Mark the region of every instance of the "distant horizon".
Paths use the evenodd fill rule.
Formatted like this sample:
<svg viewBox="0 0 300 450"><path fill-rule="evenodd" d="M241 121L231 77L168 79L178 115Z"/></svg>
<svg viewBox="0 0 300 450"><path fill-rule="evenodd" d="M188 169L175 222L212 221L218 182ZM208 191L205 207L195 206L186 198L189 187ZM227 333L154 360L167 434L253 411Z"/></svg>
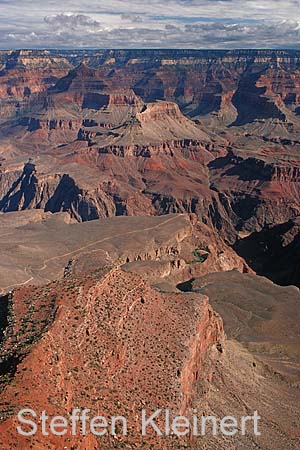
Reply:
<svg viewBox="0 0 300 450"><path fill-rule="evenodd" d="M168 51L199 52L249 52L253 51L274 52L300 52L300 48L295 48L281 47L275 48L253 47L249 48L245 47L227 48L222 49L218 48L192 48L170 47L152 47L154 48L146 47L79 47L18 47L14 48L0 48L0 52L6 52L13 51L11 52L26 51L56 51L60 52L67 51L157 51L161 52Z"/></svg>

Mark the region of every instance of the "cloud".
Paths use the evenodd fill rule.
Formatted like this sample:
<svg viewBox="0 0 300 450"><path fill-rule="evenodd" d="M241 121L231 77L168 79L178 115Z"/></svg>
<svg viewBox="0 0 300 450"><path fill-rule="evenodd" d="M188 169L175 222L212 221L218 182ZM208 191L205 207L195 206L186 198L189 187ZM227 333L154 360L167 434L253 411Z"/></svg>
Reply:
<svg viewBox="0 0 300 450"><path fill-rule="evenodd" d="M44 19L46 24L51 26L55 30L65 29L68 28L74 30L90 28L100 28L101 26L100 22L97 21L86 15L82 14L57 14L59 15L47 16Z"/></svg>
<svg viewBox="0 0 300 450"><path fill-rule="evenodd" d="M122 20L128 21L134 23L143 22L143 20L142 16L138 15L124 14L121 15Z"/></svg>
<svg viewBox="0 0 300 450"><path fill-rule="evenodd" d="M101 0L51 0L42 3L38 0L0 0L5 7L0 10L0 48L39 47L43 48L48 47L97 47L132 48L136 47L175 48L235 48L239 47L300 48L300 0L146 0L125 0L110 0L109 2Z"/></svg>

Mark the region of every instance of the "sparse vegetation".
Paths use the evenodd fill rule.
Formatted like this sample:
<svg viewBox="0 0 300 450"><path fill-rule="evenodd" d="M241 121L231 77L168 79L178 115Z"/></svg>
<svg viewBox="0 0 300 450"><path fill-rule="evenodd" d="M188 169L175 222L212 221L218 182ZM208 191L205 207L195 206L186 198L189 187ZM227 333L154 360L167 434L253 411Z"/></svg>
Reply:
<svg viewBox="0 0 300 450"><path fill-rule="evenodd" d="M208 247L204 247L202 248L198 248L193 251L192 254L193 255L195 259L188 262L188 264L192 265L193 264L203 263L208 259L210 252L209 248Z"/></svg>

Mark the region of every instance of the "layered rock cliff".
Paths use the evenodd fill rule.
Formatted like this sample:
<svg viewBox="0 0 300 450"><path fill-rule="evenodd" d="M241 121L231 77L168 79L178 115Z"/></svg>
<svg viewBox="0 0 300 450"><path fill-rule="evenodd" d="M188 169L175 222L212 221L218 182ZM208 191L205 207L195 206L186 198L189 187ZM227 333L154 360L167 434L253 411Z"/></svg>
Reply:
<svg viewBox="0 0 300 450"><path fill-rule="evenodd" d="M107 88L114 90L119 88L132 90L146 101L161 99L176 101L181 107L183 111L193 117L199 117L216 114L222 122L236 124L250 123L255 120L276 118L280 120L293 123L297 114L297 89L299 82L299 51L244 50L228 51L154 50L118 50L96 51L83 50L74 52L54 51L35 51L1 52L2 68L1 76L2 109L13 114L25 105L24 98L34 100L35 94L54 86L57 91L64 91L71 86L78 91L100 90ZM79 66L80 75L73 70L75 66ZM249 108L245 109L246 103Z"/></svg>

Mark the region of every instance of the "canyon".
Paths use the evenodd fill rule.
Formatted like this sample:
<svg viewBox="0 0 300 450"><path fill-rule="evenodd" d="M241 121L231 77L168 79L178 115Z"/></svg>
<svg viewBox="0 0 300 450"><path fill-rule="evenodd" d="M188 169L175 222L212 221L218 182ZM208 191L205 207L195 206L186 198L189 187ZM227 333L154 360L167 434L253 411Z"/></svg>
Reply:
<svg viewBox="0 0 300 450"><path fill-rule="evenodd" d="M298 450L300 355L299 317L300 115L300 51L238 50L229 51L169 50L21 50L0 52L0 395L0 446L5 450L15 448L88 450L122 448L235 450L249 448L268 450ZM218 417L251 415L256 409L262 417L260 438L248 432L245 436L159 437L155 433L143 438L136 419L145 406L153 411L166 408L191 418L193 410ZM17 413L23 406L63 416L79 405L90 409L96 416L128 415L130 432L128 437L52 436L16 437Z"/></svg>

